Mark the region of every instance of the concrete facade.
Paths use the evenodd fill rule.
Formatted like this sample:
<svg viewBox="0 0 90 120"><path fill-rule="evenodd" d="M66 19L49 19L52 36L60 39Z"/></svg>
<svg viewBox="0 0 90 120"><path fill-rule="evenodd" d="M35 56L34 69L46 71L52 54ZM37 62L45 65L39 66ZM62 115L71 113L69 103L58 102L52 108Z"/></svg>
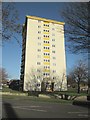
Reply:
<svg viewBox="0 0 90 120"><path fill-rule="evenodd" d="M31 90L37 90L41 91L41 84L43 81L49 84L46 85L50 87L51 83L54 83L54 87L53 89L54 91L67 90L66 70L66 66L65 51L64 32L64 23L53 20L32 16L26 16L26 20L24 25L22 34L23 34L22 52L22 56L21 73L21 77L20 77L22 82L23 88L24 91Z"/></svg>

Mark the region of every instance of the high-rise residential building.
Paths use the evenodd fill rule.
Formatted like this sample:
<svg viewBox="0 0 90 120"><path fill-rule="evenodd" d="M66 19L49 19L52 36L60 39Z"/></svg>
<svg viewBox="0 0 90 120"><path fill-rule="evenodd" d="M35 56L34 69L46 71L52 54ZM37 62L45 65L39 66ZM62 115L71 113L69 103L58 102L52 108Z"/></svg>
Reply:
<svg viewBox="0 0 90 120"><path fill-rule="evenodd" d="M22 37L23 35L22 48L22 54L21 73L21 77L20 75L21 83L22 87L24 91L31 90L41 91L41 89L57 91L63 90L67 90L66 70L65 48L64 33L64 23L62 22L57 21L34 16L26 16L25 24L23 26Z"/></svg>

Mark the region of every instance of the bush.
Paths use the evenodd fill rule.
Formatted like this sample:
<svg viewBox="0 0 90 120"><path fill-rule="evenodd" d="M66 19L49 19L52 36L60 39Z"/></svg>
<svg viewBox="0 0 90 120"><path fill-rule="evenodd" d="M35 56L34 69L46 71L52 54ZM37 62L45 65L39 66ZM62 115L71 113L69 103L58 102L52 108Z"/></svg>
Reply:
<svg viewBox="0 0 90 120"><path fill-rule="evenodd" d="M9 84L9 88L11 88L13 90L19 90L20 86L19 84L19 80L14 80Z"/></svg>
<svg viewBox="0 0 90 120"><path fill-rule="evenodd" d="M28 91L28 96L37 96L38 97L40 92L38 91Z"/></svg>

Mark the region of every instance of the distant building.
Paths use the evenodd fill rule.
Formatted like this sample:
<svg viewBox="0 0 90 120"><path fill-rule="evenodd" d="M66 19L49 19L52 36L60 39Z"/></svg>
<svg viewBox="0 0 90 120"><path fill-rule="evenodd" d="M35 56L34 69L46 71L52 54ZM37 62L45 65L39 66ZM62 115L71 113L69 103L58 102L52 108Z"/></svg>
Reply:
<svg viewBox="0 0 90 120"><path fill-rule="evenodd" d="M41 91L42 88L41 87L42 83L44 83L45 90L49 90L50 89L54 91L67 90L66 70L65 48L64 37L64 23L53 20L43 18L32 16L26 16L26 20L24 25L23 26L23 30L22 34L23 38L22 45L22 54L21 73L21 77L20 75L22 89L25 91L32 90ZM39 84L38 82L39 79Z"/></svg>

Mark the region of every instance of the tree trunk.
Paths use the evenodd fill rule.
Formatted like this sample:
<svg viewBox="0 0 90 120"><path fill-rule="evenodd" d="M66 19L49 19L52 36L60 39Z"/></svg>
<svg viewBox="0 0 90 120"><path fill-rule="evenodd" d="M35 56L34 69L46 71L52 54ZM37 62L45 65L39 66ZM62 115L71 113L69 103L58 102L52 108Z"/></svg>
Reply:
<svg viewBox="0 0 90 120"><path fill-rule="evenodd" d="M79 77L78 86L78 93L80 93L80 79Z"/></svg>
<svg viewBox="0 0 90 120"><path fill-rule="evenodd" d="M51 88L53 92L54 90L54 81L51 85Z"/></svg>

